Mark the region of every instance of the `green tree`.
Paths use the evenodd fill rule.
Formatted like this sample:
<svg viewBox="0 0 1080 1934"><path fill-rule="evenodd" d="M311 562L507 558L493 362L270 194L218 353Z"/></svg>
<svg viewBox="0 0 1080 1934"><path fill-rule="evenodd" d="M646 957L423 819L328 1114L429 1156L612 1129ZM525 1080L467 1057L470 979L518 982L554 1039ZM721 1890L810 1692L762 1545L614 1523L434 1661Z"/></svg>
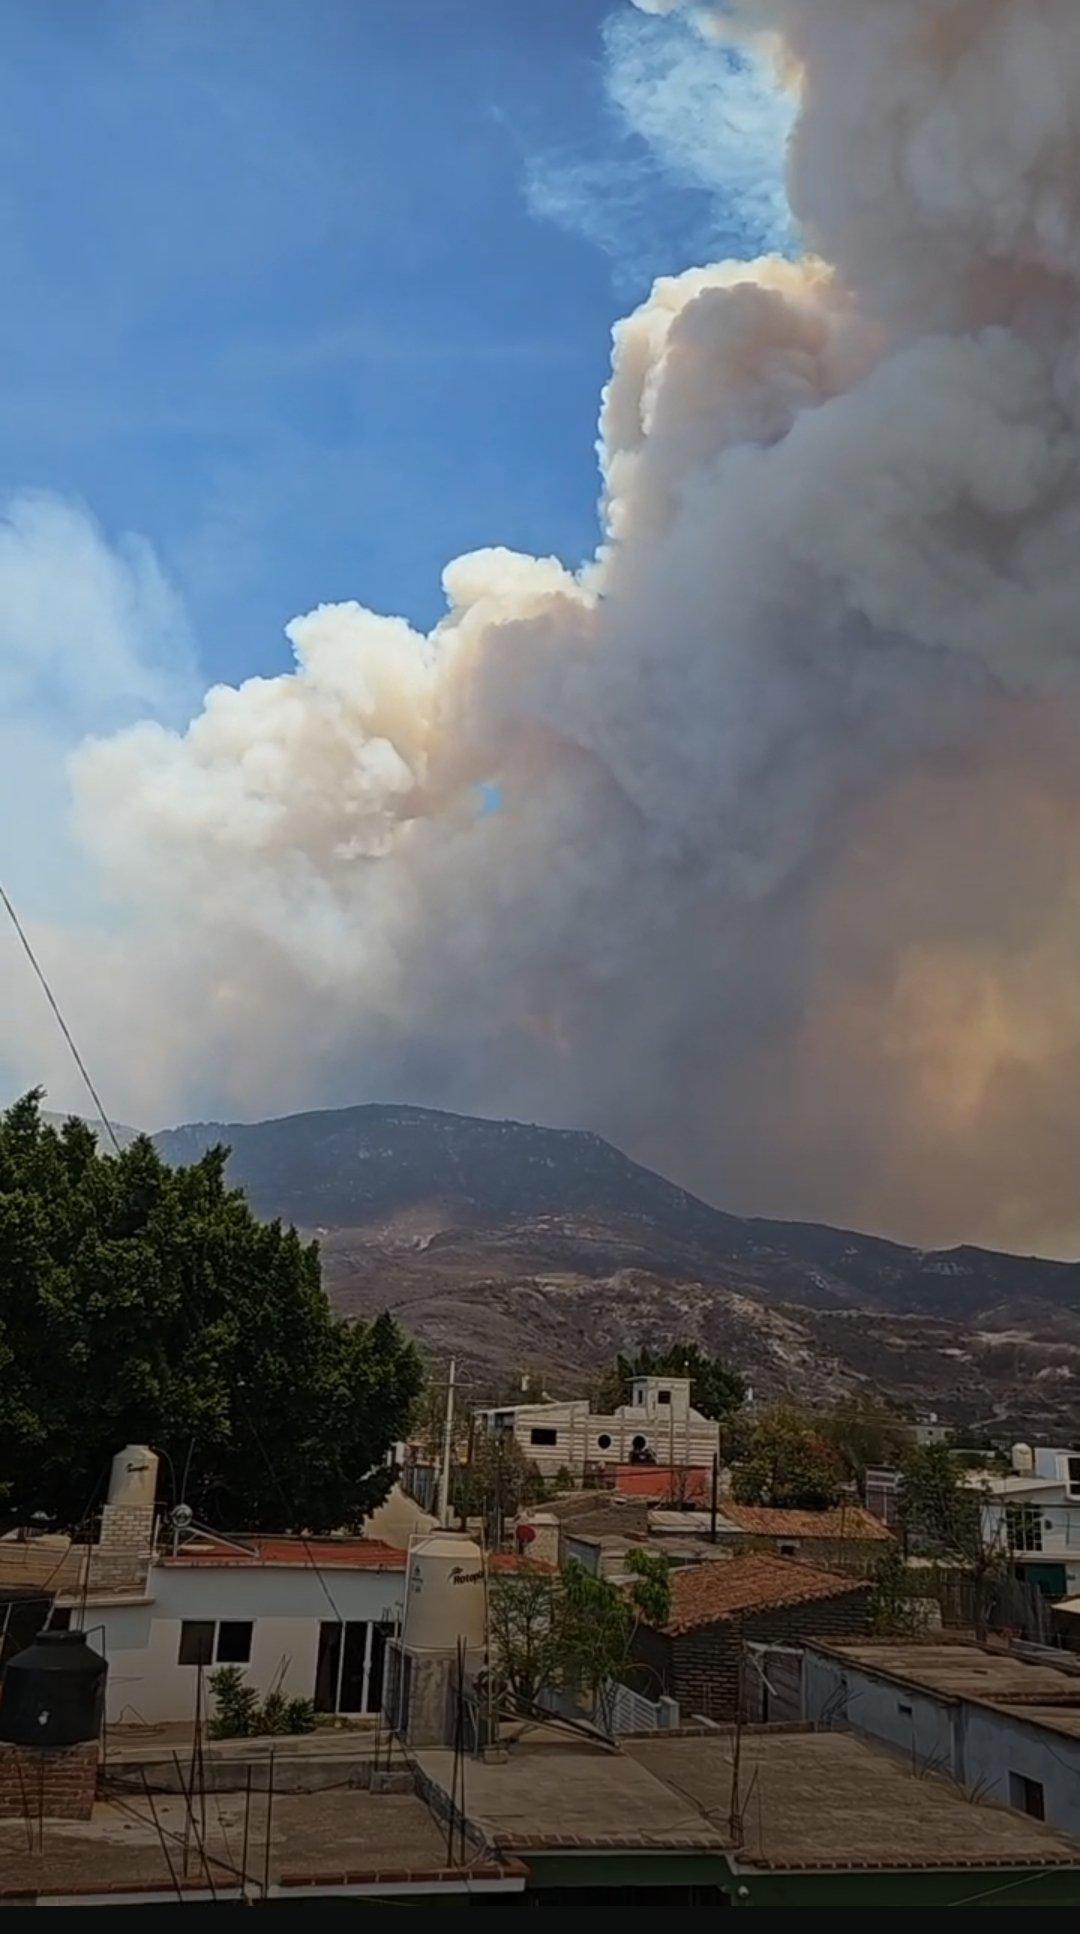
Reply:
<svg viewBox="0 0 1080 1934"><path fill-rule="evenodd" d="M995 1583L1009 1564L1008 1544L1000 1538L987 1535L979 1488L966 1483L964 1468L957 1463L946 1444L912 1445L902 1462L898 1506L905 1541L910 1548L944 1560L964 1573L971 1585L973 1622L978 1636L985 1634Z"/></svg>
<svg viewBox="0 0 1080 1934"><path fill-rule="evenodd" d="M602 1376L594 1392L595 1408L609 1413L629 1400L633 1379L644 1375L686 1377L691 1379L691 1402L704 1416L717 1420L729 1419L745 1401L746 1387L744 1379L718 1356L711 1355L695 1342L675 1342L661 1350L644 1347L632 1357L620 1355Z"/></svg>
<svg viewBox="0 0 1080 1934"><path fill-rule="evenodd" d="M607 1682L628 1670L633 1632L638 1621L628 1596L618 1590L609 1580L593 1576L574 1560L564 1568L560 1623L562 1683L585 1695L594 1712Z"/></svg>
<svg viewBox="0 0 1080 1934"><path fill-rule="evenodd" d="M169 1168L144 1136L117 1155L102 1155L88 1126L72 1119L58 1129L42 1122L37 1093L0 1115L0 1475L21 1507L47 1509L72 1526L100 1499L112 1454L127 1442L147 1442L163 1454L165 1485L181 1485L197 1516L223 1529L291 1528L315 1531L357 1526L390 1487L384 1452L404 1431L422 1379L417 1354L387 1315L366 1326L334 1319L322 1286L317 1248L278 1223L262 1224L223 1176L228 1150L215 1147L190 1167Z"/></svg>
<svg viewBox="0 0 1080 1934"><path fill-rule="evenodd" d="M593 1711L602 1710L604 1693L610 1681L631 1674L633 1635L642 1617L661 1625L670 1614L669 1564L665 1556L644 1551L631 1554L632 1586L624 1592L572 1561L561 1574L526 1565L492 1580L489 1597L491 1635L497 1662L513 1694L527 1703L535 1703L541 1690L561 1688L585 1695Z"/></svg>
<svg viewBox="0 0 1080 1934"><path fill-rule="evenodd" d="M845 1478L844 1467L834 1445L827 1440L820 1418L791 1406L780 1405L765 1413L753 1427L745 1456L735 1465L732 1475L732 1492L736 1502L780 1508L824 1509L838 1502Z"/></svg>
<svg viewBox="0 0 1080 1934"><path fill-rule="evenodd" d="M876 1466L893 1466L899 1462L907 1447L909 1439L904 1420L886 1404L875 1398L859 1395L846 1398L820 1416L820 1428L825 1441L833 1446L848 1475L863 1494L867 1469Z"/></svg>
<svg viewBox="0 0 1080 1934"><path fill-rule="evenodd" d="M559 1682L563 1664L560 1622L561 1577L558 1573L524 1564L512 1573L494 1574L489 1585L489 1622L494 1658L513 1696L526 1704L534 1704L542 1690Z"/></svg>
<svg viewBox="0 0 1080 1934"><path fill-rule="evenodd" d="M876 1636L899 1636L912 1634L921 1627L912 1602L912 1585L902 1554L895 1543L891 1542L874 1565L871 1574L873 1589L870 1602L870 1630Z"/></svg>
<svg viewBox="0 0 1080 1934"><path fill-rule="evenodd" d="M470 1462L454 1466L451 1479L452 1501L461 1518L476 1516L483 1518L489 1543L500 1543L506 1522L515 1516L523 1505L539 1501L544 1496L544 1483L536 1464L528 1460L513 1435L498 1431L477 1431L474 1437Z"/></svg>
<svg viewBox="0 0 1080 1934"><path fill-rule="evenodd" d="M625 1559L626 1567L634 1579L629 1592L630 1603L641 1619L654 1626L665 1626L671 1614L670 1560L664 1553L650 1551L642 1547L628 1550Z"/></svg>
<svg viewBox="0 0 1080 1934"><path fill-rule="evenodd" d="M900 1519L909 1543L929 1554L970 1560L982 1543L980 1502L977 1493L964 1482L963 1474L947 1446L940 1444L910 1446L902 1462L898 1501Z"/></svg>

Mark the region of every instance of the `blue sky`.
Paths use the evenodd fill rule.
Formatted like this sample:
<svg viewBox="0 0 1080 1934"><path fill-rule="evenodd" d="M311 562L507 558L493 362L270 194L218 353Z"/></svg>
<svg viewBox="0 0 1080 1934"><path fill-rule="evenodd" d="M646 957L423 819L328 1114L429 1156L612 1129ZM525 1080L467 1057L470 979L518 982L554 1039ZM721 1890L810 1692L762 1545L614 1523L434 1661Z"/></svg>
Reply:
<svg viewBox="0 0 1080 1934"><path fill-rule="evenodd" d="M703 122L700 46L688 62L688 28L602 0L92 0L1 0L5 53L0 85L2 167L0 393L5 424L0 489L44 489L87 504L111 544L132 530L147 539L182 605L203 674L226 679L287 663L282 624L316 602L354 596L427 625L439 614L441 564L458 552L493 541L578 561L595 542L594 424L613 317L646 292L651 275L762 237L761 209L723 211L694 150L693 119Z"/></svg>

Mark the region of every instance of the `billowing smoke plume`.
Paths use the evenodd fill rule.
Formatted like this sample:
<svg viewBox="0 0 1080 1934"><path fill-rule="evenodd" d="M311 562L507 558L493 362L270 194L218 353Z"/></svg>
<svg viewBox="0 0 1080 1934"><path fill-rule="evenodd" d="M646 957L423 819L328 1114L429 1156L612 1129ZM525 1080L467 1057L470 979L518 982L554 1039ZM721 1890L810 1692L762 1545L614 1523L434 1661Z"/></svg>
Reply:
<svg viewBox="0 0 1080 1934"><path fill-rule="evenodd" d="M78 822L129 922L82 967L79 1010L111 1093L141 1119L211 1102L247 1112L382 1096L593 1126L731 1207L857 1222L932 1242L967 1237L1049 1247L1080 1244L1075 1178L1080 1077L1080 13L1077 0L745 0L693 11L704 33L759 37L801 105L790 156L790 195L808 255L701 269L666 281L616 330L613 374L603 402L604 542L582 571L493 549L447 568L448 617L429 639L357 605L324 607L290 625L296 673L213 691L184 735L147 724L84 747L74 765Z"/></svg>

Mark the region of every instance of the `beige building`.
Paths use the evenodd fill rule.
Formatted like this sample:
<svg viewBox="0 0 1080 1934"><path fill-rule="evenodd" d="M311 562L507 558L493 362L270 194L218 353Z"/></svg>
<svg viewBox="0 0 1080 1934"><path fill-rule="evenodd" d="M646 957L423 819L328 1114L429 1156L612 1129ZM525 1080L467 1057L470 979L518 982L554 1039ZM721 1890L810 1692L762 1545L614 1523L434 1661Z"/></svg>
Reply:
<svg viewBox="0 0 1080 1934"><path fill-rule="evenodd" d="M587 1400L545 1401L476 1411L479 1429L512 1437L545 1477L566 1469L575 1477L607 1467L636 1463L681 1467L710 1467L719 1449L719 1426L691 1407L689 1379L644 1375L633 1382L630 1402L609 1414L592 1413Z"/></svg>

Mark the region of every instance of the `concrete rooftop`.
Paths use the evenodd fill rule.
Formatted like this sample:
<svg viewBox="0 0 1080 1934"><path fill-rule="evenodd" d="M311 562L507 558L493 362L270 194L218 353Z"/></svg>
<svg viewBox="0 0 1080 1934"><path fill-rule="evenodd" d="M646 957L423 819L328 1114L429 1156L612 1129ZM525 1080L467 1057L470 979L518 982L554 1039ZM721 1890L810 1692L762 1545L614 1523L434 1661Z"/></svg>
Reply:
<svg viewBox="0 0 1080 1934"><path fill-rule="evenodd" d="M270 1828L270 1886L285 1878L394 1872L433 1876L447 1865L445 1838L421 1800L412 1793L376 1795L354 1790L304 1795L275 1795ZM44 1821L42 1851L28 1847L29 1833L23 1820L0 1822L0 1907L16 1904L12 1897L21 1894L116 1891L164 1888L168 1898L176 1897L168 1866L146 1797L132 1794L99 1803L89 1822ZM206 1798L206 1849L216 1888L223 1891L239 1887L246 1795L238 1792ZM181 1797L156 1795L154 1805L177 1875L183 1883L183 1839L186 1809ZM261 1891L266 1850L266 1793L259 1791L252 1796L246 1869L252 1889ZM196 1845L191 1845L187 1886L193 1890L207 1885Z"/></svg>
<svg viewBox="0 0 1080 1934"><path fill-rule="evenodd" d="M810 1645L910 1687L924 1688L947 1697L974 1699L993 1704L1065 1704L1080 1707L1080 1670L1070 1654L1062 1654L1062 1665L1027 1659L1014 1652L991 1650L974 1643L837 1640Z"/></svg>
<svg viewBox="0 0 1080 1934"><path fill-rule="evenodd" d="M695 1803L662 1784L630 1754L608 1750L554 1729L506 1727L510 1753L505 1763L466 1762L464 1813L489 1843L502 1849L596 1846L668 1847L722 1849L727 1842ZM449 1793L454 1755L440 1748L416 1754L423 1775Z"/></svg>
<svg viewBox="0 0 1080 1934"><path fill-rule="evenodd" d="M852 1734L777 1728L742 1733L740 1775L743 1824L742 1844L731 1832L733 1734L729 1731L628 1741L617 1755L553 1732L527 1731L511 1742L506 1764L467 1763L465 1813L489 1843L508 1854L590 1848L731 1850L739 1865L776 1868L1080 1866L1080 1843L1017 1813L972 1802L943 1780L913 1777L904 1762ZM447 1791L453 1766L449 1752L419 1754L423 1773Z"/></svg>
<svg viewBox="0 0 1080 1934"><path fill-rule="evenodd" d="M743 1732L739 1779L745 1836L736 1856L740 1865L779 1868L915 1867L1080 1865L1080 1843L1012 1811L971 1802L944 1780L913 1777L904 1762L850 1733L774 1730ZM731 1805L733 1735L725 1733L696 1738L636 1741L627 1750L644 1769L727 1822Z"/></svg>

